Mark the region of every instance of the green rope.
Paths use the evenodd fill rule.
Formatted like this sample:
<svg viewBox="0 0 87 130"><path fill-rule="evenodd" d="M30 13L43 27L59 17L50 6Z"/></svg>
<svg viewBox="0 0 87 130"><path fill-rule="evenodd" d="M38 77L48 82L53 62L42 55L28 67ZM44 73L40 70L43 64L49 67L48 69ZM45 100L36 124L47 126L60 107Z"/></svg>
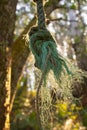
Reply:
<svg viewBox="0 0 87 130"><path fill-rule="evenodd" d="M38 27L35 27L31 28L31 30L29 34L30 38L30 48L33 54L34 54L35 60L35 66L42 71L42 76L39 84L37 90L36 98L37 110L37 115L40 127L40 130L44 129L43 128L41 123L39 107L38 105L40 104L38 102L39 98L39 93L42 85L43 79L45 82L47 74L52 70L56 79L59 80L60 80L61 76L61 74L67 72L68 74L72 73L70 72L67 65L64 59L58 52L57 48L56 43L49 31L46 29L45 20L45 16L43 6L43 0L37 0L35 1L37 4L37 9L38 23Z"/></svg>
<svg viewBox="0 0 87 130"><path fill-rule="evenodd" d="M30 32L29 34L30 36L30 48L32 51L35 57L35 63L36 67L40 69L42 72L44 68L44 65L46 58L48 54L48 48L50 48L51 52L51 56L48 62L48 64L46 68L45 75L47 75L50 70L53 70L54 74L57 80L58 79L59 79L61 75L61 73L66 71L69 75L70 73L70 72L64 59L58 52L57 48L56 43L49 31L46 29L45 22L45 16L43 6L43 0L34 0L37 4L37 9L38 23L38 27L33 27Z"/></svg>
<svg viewBox="0 0 87 130"><path fill-rule="evenodd" d="M45 15L43 5L43 0L35 0L35 1L37 4L37 10L38 24L38 28L46 28L45 21Z"/></svg>
<svg viewBox="0 0 87 130"><path fill-rule="evenodd" d="M45 73L45 77L49 72L51 70L53 70L54 74L54 76L55 76L57 80L61 77L61 73L64 72L65 74L65 70L69 75L70 73L70 72L64 59L58 52L56 44L53 38L49 32L49 31L45 29L46 30L41 29L43 30L40 29L38 32L38 28L36 32L36 29L34 34L30 33L30 47L35 57L36 65L36 67L40 69L42 72L44 68L44 65L46 58L48 54L48 49L49 47L51 51L51 55L48 62ZM34 30L33 31L34 33Z"/></svg>

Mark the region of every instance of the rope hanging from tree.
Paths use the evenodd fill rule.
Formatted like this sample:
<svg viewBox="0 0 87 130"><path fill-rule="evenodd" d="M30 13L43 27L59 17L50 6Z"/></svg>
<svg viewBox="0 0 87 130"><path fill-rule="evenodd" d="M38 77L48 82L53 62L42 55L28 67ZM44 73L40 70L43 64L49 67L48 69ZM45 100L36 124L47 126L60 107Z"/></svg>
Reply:
<svg viewBox="0 0 87 130"><path fill-rule="evenodd" d="M38 26L36 27L32 27L30 32L29 34L30 40L29 44L30 42L30 48L33 54L34 54L35 60L35 66L39 69L41 70L42 74L42 75L39 85L37 89L36 101L37 107L37 112L39 120L40 125L40 129L42 130L42 126L40 118L39 108L38 104L39 93L43 80L46 79L47 74L52 70L56 79L59 80L61 76L61 72L62 73L68 72L66 73L69 74L71 73L70 70L69 70L64 58L58 53L57 47L56 43L51 34L47 29L46 27L45 20L45 16L43 6L43 0L35 0L33 1L37 3L37 10Z"/></svg>
<svg viewBox="0 0 87 130"><path fill-rule="evenodd" d="M37 6L37 10L38 22L38 26L36 27L31 28L31 30L29 34L30 38L30 48L32 51L35 57L35 66L41 70L42 71L43 71L45 62L46 60L47 55L48 55L50 49L50 54L49 59L47 63L47 65L45 69L45 74L46 76L51 69L53 71L56 78L59 79L61 75L61 73L65 71L69 74L70 74L70 72L66 63L64 59L58 52L57 48L56 43L49 31L47 29L45 23L45 16L43 8L43 1L41 0L36 0Z"/></svg>

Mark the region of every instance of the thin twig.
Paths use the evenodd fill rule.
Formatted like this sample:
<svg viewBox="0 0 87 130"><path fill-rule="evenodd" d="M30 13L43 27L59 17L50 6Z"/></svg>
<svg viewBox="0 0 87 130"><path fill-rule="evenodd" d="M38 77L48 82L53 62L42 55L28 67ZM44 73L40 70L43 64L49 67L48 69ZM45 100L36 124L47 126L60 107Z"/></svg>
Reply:
<svg viewBox="0 0 87 130"><path fill-rule="evenodd" d="M78 20L70 20L62 18L56 18L54 19L49 19L49 21L60 21L73 22L78 22Z"/></svg>

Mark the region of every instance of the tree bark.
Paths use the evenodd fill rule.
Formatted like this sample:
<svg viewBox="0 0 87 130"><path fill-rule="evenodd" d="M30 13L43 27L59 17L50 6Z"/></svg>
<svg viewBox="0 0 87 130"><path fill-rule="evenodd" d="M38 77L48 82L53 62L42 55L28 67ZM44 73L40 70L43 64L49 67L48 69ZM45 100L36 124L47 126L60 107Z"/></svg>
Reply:
<svg viewBox="0 0 87 130"><path fill-rule="evenodd" d="M79 68L84 71L87 71L87 56L86 47L86 43L84 39L85 39L82 33L82 36L78 39L80 39L78 43L74 44L73 46L76 56L76 60ZM81 97L82 95L81 102L83 106L87 105L87 79L85 76L84 78L84 83L83 83L79 85L78 86L78 91L76 88L75 93L76 97Z"/></svg>
<svg viewBox="0 0 87 130"><path fill-rule="evenodd" d="M10 102L11 86L11 44L13 40L13 35L15 24L15 15L17 0L13 1L15 0L1 0L0 3L0 58L1 56L0 61L0 100L1 98L0 103L0 130L9 130L10 128Z"/></svg>

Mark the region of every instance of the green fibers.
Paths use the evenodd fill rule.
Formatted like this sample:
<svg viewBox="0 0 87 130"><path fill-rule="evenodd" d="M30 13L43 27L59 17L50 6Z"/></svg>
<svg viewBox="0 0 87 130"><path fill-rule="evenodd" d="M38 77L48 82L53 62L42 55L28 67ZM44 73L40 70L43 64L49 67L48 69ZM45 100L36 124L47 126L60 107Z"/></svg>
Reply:
<svg viewBox="0 0 87 130"><path fill-rule="evenodd" d="M71 73L67 65L65 60L58 52L56 44L53 38L49 32L48 30L44 29L45 30L40 30L34 31L36 32L31 35L30 36L30 50L31 48L33 55L34 53L36 67L40 69L42 71L43 71L47 56L49 52L50 49L50 53L51 52L48 60L47 63L45 70L45 76L47 75L50 70L52 70L53 71L56 78L57 79L59 79L61 75L61 73L63 73L67 72L69 74Z"/></svg>

